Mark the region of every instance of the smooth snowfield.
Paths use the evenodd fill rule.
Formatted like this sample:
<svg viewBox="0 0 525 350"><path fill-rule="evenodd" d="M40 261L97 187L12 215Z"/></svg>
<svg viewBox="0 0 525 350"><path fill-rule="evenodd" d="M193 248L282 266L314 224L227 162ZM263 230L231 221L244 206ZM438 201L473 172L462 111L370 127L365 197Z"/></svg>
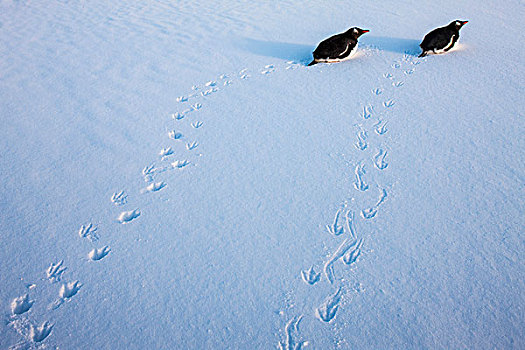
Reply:
<svg viewBox="0 0 525 350"><path fill-rule="evenodd" d="M514 43L522 37L523 2L431 1L330 2L176 1L128 1L124 3L95 0L90 2L58 1L45 2L9 1L0 2L0 165L2 180L0 187L0 301L3 306L0 348L261 349L314 349L525 348L523 336L525 191L524 48ZM319 41L355 26L371 30L361 37L355 58L343 63L305 67ZM461 30L460 45L447 54L418 58L420 41L426 33L455 19L470 20Z"/></svg>

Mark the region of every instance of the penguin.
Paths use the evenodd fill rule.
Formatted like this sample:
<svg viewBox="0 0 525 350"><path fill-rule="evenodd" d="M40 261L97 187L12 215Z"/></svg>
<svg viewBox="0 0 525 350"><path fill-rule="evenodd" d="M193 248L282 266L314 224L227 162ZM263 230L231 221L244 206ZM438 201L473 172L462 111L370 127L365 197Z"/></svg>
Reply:
<svg viewBox="0 0 525 350"><path fill-rule="evenodd" d="M322 41L313 52L313 56L314 58L312 62L307 65L310 66L322 62L338 62L349 59L356 51L358 44L358 38L365 33L369 32L369 30L365 30L355 27L353 27L343 33L335 35Z"/></svg>
<svg viewBox="0 0 525 350"><path fill-rule="evenodd" d="M448 51L454 47L459 38L459 31L468 21L455 20L448 25L447 26L435 29L427 34L420 45L422 52L418 57L424 57L430 52L437 54L443 53Z"/></svg>

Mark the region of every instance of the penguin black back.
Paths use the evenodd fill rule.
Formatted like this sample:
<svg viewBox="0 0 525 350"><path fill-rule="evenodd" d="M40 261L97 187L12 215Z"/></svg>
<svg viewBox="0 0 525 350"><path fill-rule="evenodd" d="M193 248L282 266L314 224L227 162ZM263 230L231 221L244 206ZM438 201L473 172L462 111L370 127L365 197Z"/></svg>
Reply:
<svg viewBox="0 0 525 350"><path fill-rule="evenodd" d="M422 52L419 57L424 57L430 52L437 53L441 53L446 52L453 48L459 38L459 31L463 25L469 21L463 21L457 20L452 22L448 25L444 27L438 28L433 30L426 35L420 45Z"/></svg>
<svg viewBox="0 0 525 350"><path fill-rule="evenodd" d="M350 58L350 57L357 47L358 39L362 34L369 32L369 30L365 30L355 27L353 27L346 31L346 32L335 35L324 40L317 46L313 53L314 60L307 66L310 66L322 62L338 62Z"/></svg>

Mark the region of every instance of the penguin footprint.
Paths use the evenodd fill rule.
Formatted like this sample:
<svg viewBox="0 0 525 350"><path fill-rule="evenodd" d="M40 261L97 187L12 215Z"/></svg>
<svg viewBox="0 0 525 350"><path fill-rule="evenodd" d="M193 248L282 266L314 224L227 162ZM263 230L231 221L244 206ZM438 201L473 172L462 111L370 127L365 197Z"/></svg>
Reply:
<svg viewBox="0 0 525 350"><path fill-rule="evenodd" d="M377 124L374 125L375 130L376 134L381 135L383 135L388 131L387 126L388 122L384 122L380 120Z"/></svg>
<svg viewBox="0 0 525 350"><path fill-rule="evenodd" d="M372 114L373 108L372 106L364 106L362 111L361 116L363 119L368 119L370 118Z"/></svg>
<svg viewBox="0 0 525 350"><path fill-rule="evenodd" d="M54 325L50 323L46 320L44 323L37 327L31 324L30 329L29 336L31 340L37 343L39 343L45 340L50 334L52 330Z"/></svg>
<svg viewBox="0 0 525 350"><path fill-rule="evenodd" d="M357 135L357 142L355 143L355 147L358 149L363 151L364 150L368 147L367 139L367 135L366 131L362 130Z"/></svg>
<svg viewBox="0 0 525 350"><path fill-rule="evenodd" d="M391 99L392 100L385 101L383 104L385 108L391 108L393 105L394 107L395 101Z"/></svg>
<svg viewBox="0 0 525 350"><path fill-rule="evenodd" d="M191 150L190 151L198 147L198 142L194 141L195 142L190 142L186 144L186 146L187 150Z"/></svg>
<svg viewBox="0 0 525 350"><path fill-rule="evenodd" d="M382 170L386 169L388 166L388 164L385 159L387 155L387 152L382 149L379 149L378 153L374 156L374 164L377 169Z"/></svg>
<svg viewBox="0 0 525 350"><path fill-rule="evenodd" d="M179 132L173 130L168 132L168 136L170 139L177 140L181 139L183 136L183 134Z"/></svg>
<svg viewBox="0 0 525 350"><path fill-rule="evenodd" d="M305 270L301 271L302 278L304 282L308 283L309 285L313 285L319 281L321 276L321 274L316 272L312 266L307 270Z"/></svg>
<svg viewBox="0 0 525 350"><path fill-rule="evenodd" d="M271 73L275 71L274 65L269 64L271 65L267 65L263 68L265 69L261 71L261 74L265 75Z"/></svg>
<svg viewBox="0 0 525 350"><path fill-rule="evenodd" d="M172 148L170 147L166 147L168 148L162 148L160 152L159 151L159 155L162 159L170 155L174 154L174 152Z"/></svg>
<svg viewBox="0 0 525 350"><path fill-rule="evenodd" d="M107 246L105 246L101 248L95 248L88 253L88 258L93 261L98 261L102 259L107 256L110 253L111 249Z"/></svg>
<svg viewBox="0 0 525 350"><path fill-rule="evenodd" d="M355 173L356 179L354 183L354 187L359 190L364 192L364 191L368 190L369 186L364 180L363 177L366 173L365 169L363 164L358 164L355 169Z"/></svg>
<svg viewBox="0 0 525 350"><path fill-rule="evenodd" d="M196 129L200 128L203 124L203 122L199 121L195 121L197 122L191 123L191 126Z"/></svg>

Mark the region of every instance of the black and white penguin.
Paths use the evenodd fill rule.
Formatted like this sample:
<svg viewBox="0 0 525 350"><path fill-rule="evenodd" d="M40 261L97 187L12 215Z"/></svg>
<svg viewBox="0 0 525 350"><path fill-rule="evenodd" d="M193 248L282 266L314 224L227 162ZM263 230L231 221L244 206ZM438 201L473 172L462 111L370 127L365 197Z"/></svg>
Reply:
<svg viewBox="0 0 525 350"><path fill-rule="evenodd" d="M323 62L338 62L349 59L356 51L358 44L358 38L363 34L369 32L369 30L365 30L355 27L353 27L343 33L335 35L322 41L313 52L314 59L308 66Z"/></svg>
<svg viewBox="0 0 525 350"><path fill-rule="evenodd" d="M418 57L424 57L430 52L437 54L446 52L453 48L459 38L459 31L464 24L468 23L468 21L463 21L457 20L452 22L447 26L435 29L427 34L420 45L422 52Z"/></svg>

